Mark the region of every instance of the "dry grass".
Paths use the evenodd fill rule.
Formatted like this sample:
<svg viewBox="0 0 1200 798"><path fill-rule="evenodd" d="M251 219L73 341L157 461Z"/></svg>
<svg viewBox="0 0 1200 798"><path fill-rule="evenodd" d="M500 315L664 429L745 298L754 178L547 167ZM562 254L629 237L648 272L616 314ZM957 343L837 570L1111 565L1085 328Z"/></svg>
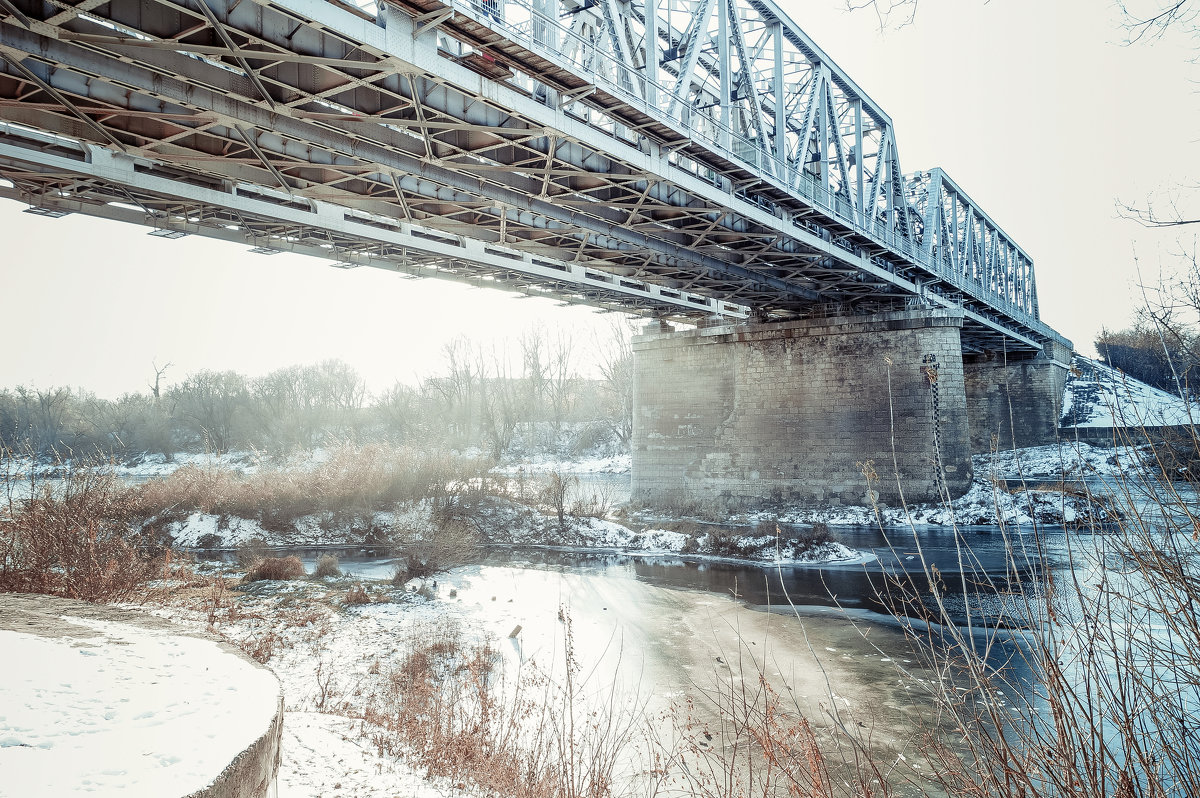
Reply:
<svg viewBox="0 0 1200 798"><path fill-rule="evenodd" d="M836 717L818 727L800 710L793 698L781 696L769 682L763 665L751 662L747 671L720 680L710 689L700 691L709 711L701 713L691 699L673 707L667 718L676 734L670 746L659 745L659 761L676 765L664 768L661 777L677 782L679 794L707 798L757 795L796 798L885 798L910 792L896 788L897 774L883 762L895 761L895 752L885 753L871 742L866 725Z"/></svg>
<svg viewBox="0 0 1200 798"><path fill-rule="evenodd" d="M327 461L311 466L264 469L244 475L227 468L184 466L165 478L146 482L134 491L131 508L137 517L163 522L198 512L257 520L265 529L283 531L298 518L321 513L340 520L368 518L375 512L402 503L428 501L436 510L445 511L477 499L486 481L487 464L472 459L381 445L361 446L344 445L334 450Z"/></svg>
<svg viewBox="0 0 1200 798"><path fill-rule="evenodd" d="M412 636L400 661L384 673L384 694L364 710L364 718L378 729L372 738L380 753L412 759L428 773L458 783L469 783L491 794L502 794L519 798L555 795L554 778L545 749L520 745L519 727L542 717L538 707L524 696L508 697L498 687L497 654L487 645L468 646L455 627L426 630Z"/></svg>
<svg viewBox="0 0 1200 798"><path fill-rule="evenodd" d="M416 629L402 648L405 653L390 669L378 668L383 685L380 695L372 696L361 718L376 728L372 740L381 753L408 759L433 776L478 789L484 794L531 798L603 798L621 793L615 774L625 762L642 718L613 692L597 703L583 697L592 689L579 683L579 664L568 661L569 676L564 682L528 663L516 673L507 673L500 654L487 643L468 644L455 626Z"/></svg>
<svg viewBox="0 0 1200 798"><path fill-rule="evenodd" d="M248 572L244 578L243 582L251 582L272 580L281 581L303 579L307 574L301 561L294 556L279 558L264 558L257 562Z"/></svg>

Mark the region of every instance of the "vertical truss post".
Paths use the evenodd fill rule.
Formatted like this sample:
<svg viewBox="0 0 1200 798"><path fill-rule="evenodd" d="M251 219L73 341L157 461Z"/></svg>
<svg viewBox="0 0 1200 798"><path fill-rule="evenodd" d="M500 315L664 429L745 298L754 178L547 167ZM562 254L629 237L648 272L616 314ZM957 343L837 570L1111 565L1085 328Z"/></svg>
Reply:
<svg viewBox="0 0 1200 798"><path fill-rule="evenodd" d="M870 221L865 212L866 208L864 202L864 162L863 137L863 111L861 98L856 98L853 105L855 130L854 161L853 168L855 176L855 195L854 204L858 223L865 226Z"/></svg>
<svg viewBox="0 0 1200 798"><path fill-rule="evenodd" d="M951 195L952 222L951 235L951 254L950 256L952 268L956 274L960 272L961 268L961 257L959 219L960 212L957 191ZM983 284L987 284L986 277Z"/></svg>
<svg viewBox="0 0 1200 798"><path fill-rule="evenodd" d="M534 40L554 50L559 49L557 21L558 17L558 0L533 0L533 8L535 15L533 26Z"/></svg>
<svg viewBox="0 0 1200 798"><path fill-rule="evenodd" d="M646 80L646 90L645 97L647 104L653 108L658 108L658 99L657 84L659 72L659 57L657 0L644 0L644 34L645 38L644 49L644 69Z"/></svg>
<svg viewBox="0 0 1200 798"><path fill-rule="evenodd" d="M723 0L719 0L717 9L718 21L718 50L720 91L719 102L719 122L721 127L720 142L726 148L732 148L731 133L732 77L732 67L730 57L728 3Z"/></svg>
<svg viewBox="0 0 1200 798"><path fill-rule="evenodd" d="M783 43L784 34L782 22L777 21L772 27L773 47L773 91L775 98L775 156L782 169L786 163L787 157L787 123L785 101L785 86L783 68L784 64Z"/></svg>
<svg viewBox="0 0 1200 798"><path fill-rule="evenodd" d="M931 170L926 187L926 201L923 220L924 232L921 247L926 256L933 256L935 247L937 245L939 261L941 253L940 240L940 232L942 221L942 190L939 170Z"/></svg>
<svg viewBox="0 0 1200 798"><path fill-rule="evenodd" d="M821 76L820 87L814 101L817 105L817 114L816 118L819 153L820 186L828 199L830 186L829 177L829 128L830 122L827 118L827 105L825 101L829 77L827 68L823 63L820 67Z"/></svg>

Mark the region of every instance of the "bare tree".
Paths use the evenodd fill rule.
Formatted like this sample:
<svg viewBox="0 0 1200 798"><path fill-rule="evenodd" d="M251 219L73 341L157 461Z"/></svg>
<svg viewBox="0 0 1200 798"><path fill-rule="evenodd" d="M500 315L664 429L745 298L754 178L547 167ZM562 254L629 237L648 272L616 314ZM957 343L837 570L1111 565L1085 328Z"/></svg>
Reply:
<svg viewBox="0 0 1200 798"><path fill-rule="evenodd" d="M160 402L161 379L166 372L173 364L169 362L162 367L158 367L156 362L152 360L152 367L154 370L154 379L153 383L148 385L151 391L153 398L156 403Z"/></svg>
<svg viewBox="0 0 1200 798"><path fill-rule="evenodd" d="M1178 194L1174 193L1167 197L1165 211L1160 200L1157 204L1153 196L1147 198L1144 206L1131 205L1120 200L1116 201L1117 212L1120 217L1135 221L1147 228L1166 228L1183 226L1200 223L1200 217L1194 217L1180 207ZM1196 191L1198 186L1193 185L1182 187L1188 191Z"/></svg>
<svg viewBox="0 0 1200 798"><path fill-rule="evenodd" d="M527 396L533 406L539 405L544 399L547 379L546 346L545 330L539 326L529 329L521 336L520 343L522 358L523 377Z"/></svg>
<svg viewBox="0 0 1200 798"><path fill-rule="evenodd" d="M512 441L517 427L520 401L518 382L509 375L506 363L500 353L493 349L491 356L491 376L480 352L479 364L481 404L481 424L483 437L487 441L491 458L498 462Z"/></svg>
<svg viewBox="0 0 1200 798"><path fill-rule="evenodd" d="M188 376L183 382L173 387L171 393L176 402L179 420L199 441L219 452L227 451L240 427L239 423L246 410L249 393L245 377L233 371L220 372L202 371Z"/></svg>
<svg viewBox="0 0 1200 798"><path fill-rule="evenodd" d="M64 443L61 439L65 430L72 391L67 388L52 388L43 390L19 386L13 391L16 402L16 413L15 436L39 452L46 453L60 447Z"/></svg>
<svg viewBox="0 0 1200 798"><path fill-rule="evenodd" d="M1127 33L1127 42L1132 44L1144 40L1151 41L1160 38L1173 28L1182 28L1189 32L1195 32L1200 10L1195 0L1156 0L1149 9L1131 8L1129 3L1122 1L1118 3Z"/></svg>
<svg viewBox="0 0 1200 798"><path fill-rule="evenodd" d="M419 392L409 385L398 382L377 397L373 406L376 417L383 427L383 434L392 439L403 442L412 439L417 433L423 415L420 400Z"/></svg>
<svg viewBox="0 0 1200 798"><path fill-rule="evenodd" d="M470 342L465 337L458 337L443 347L443 355L446 361L447 370L444 376L428 379L425 384L426 389L439 396L442 401L443 418L450 433L462 440L470 440L476 426L476 408L479 390L479 376L475 372L476 363Z"/></svg>
<svg viewBox="0 0 1200 798"><path fill-rule="evenodd" d="M893 27L899 28L914 22L918 6L918 0L846 0L846 10L851 11L870 10L876 15L878 24L881 30L886 28Z"/></svg>
<svg viewBox="0 0 1200 798"><path fill-rule="evenodd" d="M572 388L575 375L573 368L574 341L567 333L560 331L549 344L547 359L547 371L546 392L551 408L553 429L557 435L571 408L573 397Z"/></svg>
<svg viewBox="0 0 1200 798"><path fill-rule="evenodd" d="M324 361L311 369L311 376L314 381L318 404L325 412L326 417L324 427L333 428L342 433L356 433L359 413L366 398L366 386L364 380L353 367L341 360L334 359Z"/></svg>
<svg viewBox="0 0 1200 798"><path fill-rule="evenodd" d="M605 412L605 422L613 434L623 445L628 446L632 437L633 407L633 354L631 344L631 330L628 324L614 323L611 333L601 352L600 365L607 401Z"/></svg>

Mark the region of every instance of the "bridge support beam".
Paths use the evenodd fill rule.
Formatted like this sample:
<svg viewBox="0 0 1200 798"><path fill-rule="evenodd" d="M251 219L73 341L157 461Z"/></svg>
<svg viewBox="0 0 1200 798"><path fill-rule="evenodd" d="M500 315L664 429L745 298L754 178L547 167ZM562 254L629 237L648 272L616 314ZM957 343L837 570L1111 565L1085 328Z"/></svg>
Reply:
<svg viewBox="0 0 1200 798"><path fill-rule="evenodd" d="M943 489L954 497L966 491L971 478L971 455L960 336L961 312L924 311L763 324L724 325L672 333L665 325L634 338L635 392L632 487L634 501L661 507L762 508L778 503L831 505L899 502L896 474L908 501L936 501ZM865 470L879 475L868 484Z"/></svg>
<svg viewBox="0 0 1200 798"><path fill-rule="evenodd" d="M1055 443L1066 379L1072 353L1069 347L1052 341L1043 352L1034 357L1016 359L1010 355L968 356L963 364L972 452L979 453Z"/></svg>

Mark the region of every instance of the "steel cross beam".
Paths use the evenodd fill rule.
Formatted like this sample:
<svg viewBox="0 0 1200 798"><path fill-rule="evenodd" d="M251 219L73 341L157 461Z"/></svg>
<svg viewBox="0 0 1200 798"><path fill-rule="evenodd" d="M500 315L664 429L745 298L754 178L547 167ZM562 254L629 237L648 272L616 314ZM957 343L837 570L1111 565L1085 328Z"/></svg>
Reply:
<svg viewBox="0 0 1200 798"><path fill-rule="evenodd" d="M760 0L601 0L601 4L563 0L507 0L491 7L475 0L396 0L399 6L354 8L322 0L188 0L184 2L118 0L51 17L37 0L6 0L30 24L0 23L0 118L77 141L107 143L201 181L212 178L288 188L295 200L331 202L506 246L625 279L692 292L772 316L802 315L829 304L860 308L916 302L962 305L968 322L963 342L975 348L1036 347L1057 335L1038 320L1032 265L990 219L979 252L990 253L984 281L942 254L971 251L980 234L967 224L945 226L963 240L931 246L932 221L918 183L901 174L892 121L776 7ZM731 31L735 47L710 47L721 24Z"/></svg>

